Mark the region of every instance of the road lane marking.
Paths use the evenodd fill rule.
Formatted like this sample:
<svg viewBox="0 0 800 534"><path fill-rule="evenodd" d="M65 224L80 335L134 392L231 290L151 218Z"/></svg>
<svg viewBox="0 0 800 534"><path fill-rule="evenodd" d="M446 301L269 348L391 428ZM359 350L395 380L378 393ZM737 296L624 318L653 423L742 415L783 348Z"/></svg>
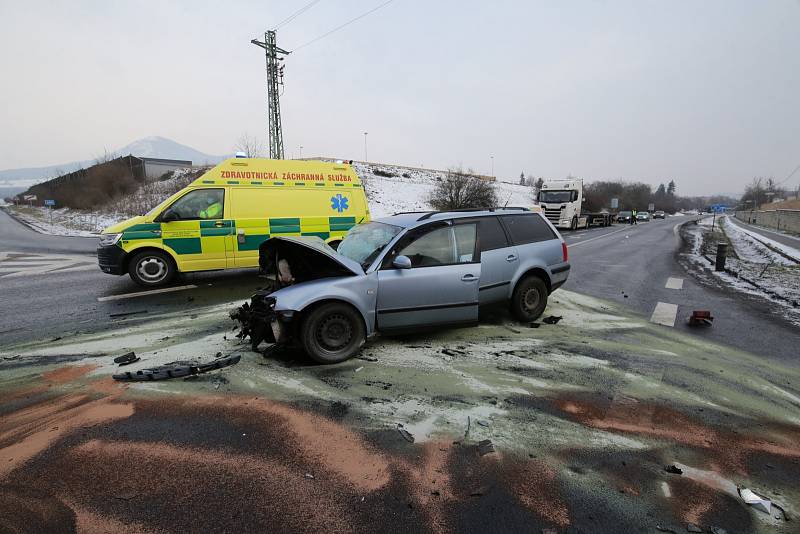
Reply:
<svg viewBox="0 0 800 534"><path fill-rule="evenodd" d="M679 290L683 288L683 283L684 279L675 277L669 277L666 283L665 288L670 289L675 289Z"/></svg>
<svg viewBox="0 0 800 534"><path fill-rule="evenodd" d="M131 293L107 296L105 297L98 297L97 301L101 302L125 299L155 294L173 292L195 288L198 286L190 284L190 285L181 286L157 289Z"/></svg>
<svg viewBox="0 0 800 534"><path fill-rule="evenodd" d="M0 253L0 278L11 278L46 274L54 271L69 272L97 269L96 259L90 256L40 254L20 253L10 251Z"/></svg>
<svg viewBox="0 0 800 534"><path fill-rule="evenodd" d="M654 323L670 327L674 327L677 315L678 307L677 305L663 302L658 302L652 314L650 321Z"/></svg>
<svg viewBox="0 0 800 534"><path fill-rule="evenodd" d="M574 247L582 245L593 241L599 239L613 235L621 232L630 231L628 227L595 237L573 244L568 243L568 246Z"/></svg>

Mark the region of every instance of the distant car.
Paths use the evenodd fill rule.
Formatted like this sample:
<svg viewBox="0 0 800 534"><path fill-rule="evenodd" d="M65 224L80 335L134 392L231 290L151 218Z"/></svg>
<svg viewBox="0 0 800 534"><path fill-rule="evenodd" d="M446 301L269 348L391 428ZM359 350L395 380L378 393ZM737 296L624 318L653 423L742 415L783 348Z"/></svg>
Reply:
<svg viewBox="0 0 800 534"><path fill-rule="evenodd" d="M566 281L570 270L566 244L552 224L540 214L528 211L498 208L490 210L398 214L353 227L335 251L318 238L281 236L264 241L259 250L263 273L289 283L272 292L264 291L253 296L253 305L262 302L265 308L250 307L246 311L257 310L260 324L252 326L259 336L250 338L255 347L263 339L271 343L300 345L317 363L337 363L352 357L368 337L378 332L415 331L422 327L477 323L479 306L505 301L519 320L528 323L538 318L545 309L549 295Z"/></svg>
<svg viewBox="0 0 800 534"><path fill-rule="evenodd" d="M617 222L622 223L630 223L632 219L632 212L630 211L620 211L617 216Z"/></svg>
<svg viewBox="0 0 800 534"><path fill-rule="evenodd" d="M637 212L636 217L637 221L650 221L650 213L646 211L641 211Z"/></svg>
<svg viewBox="0 0 800 534"><path fill-rule="evenodd" d="M666 212L658 210L660 211L655 211L652 216L653 219L659 219L657 218L664 219L665 219L665 213Z"/></svg>

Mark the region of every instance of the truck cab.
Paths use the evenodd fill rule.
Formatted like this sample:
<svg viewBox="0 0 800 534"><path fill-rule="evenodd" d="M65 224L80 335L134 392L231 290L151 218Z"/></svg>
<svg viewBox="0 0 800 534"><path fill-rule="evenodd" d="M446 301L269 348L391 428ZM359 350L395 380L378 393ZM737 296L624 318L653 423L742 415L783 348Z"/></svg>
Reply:
<svg viewBox="0 0 800 534"><path fill-rule="evenodd" d="M581 215L581 207L583 200L583 181L579 179L570 179L566 180L555 180L543 182L537 198L546 218L557 228L575 229L588 226L588 218Z"/></svg>

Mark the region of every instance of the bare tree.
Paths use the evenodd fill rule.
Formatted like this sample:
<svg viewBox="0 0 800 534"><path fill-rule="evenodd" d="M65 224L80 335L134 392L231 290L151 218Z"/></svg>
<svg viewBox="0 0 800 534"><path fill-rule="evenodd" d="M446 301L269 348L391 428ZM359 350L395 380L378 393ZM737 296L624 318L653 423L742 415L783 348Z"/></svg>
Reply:
<svg viewBox="0 0 800 534"><path fill-rule="evenodd" d="M243 152L247 158L256 158L263 157L264 149L263 144L255 137L250 136L248 133L243 133L238 140L235 149L238 152Z"/></svg>
<svg viewBox="0 0 800 534"><path fill-rule="evenodd" d="M498 202L493 183L482 180L470 169L466 171L458 168L449 170L447 175L442 181L438 182L429 196L428 200L433 207L438 210L448 210L470 208L486 208L496 206Z"/></svg>

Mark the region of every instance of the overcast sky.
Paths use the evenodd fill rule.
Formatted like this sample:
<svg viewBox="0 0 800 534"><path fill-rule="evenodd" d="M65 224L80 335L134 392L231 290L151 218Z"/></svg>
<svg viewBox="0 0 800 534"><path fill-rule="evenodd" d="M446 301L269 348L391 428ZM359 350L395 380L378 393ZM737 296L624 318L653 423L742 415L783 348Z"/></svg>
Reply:
<svg viewBox="0 0 800 534"><path fill-rule="evenodd" d="M547 178L626 179L656 184L675 179L680 195L740 191L753 176L772 176L781 181L800 163L800 0L700 1L535 1L395 0L373 14L287 57L282 105L286 157L321 155L362 159L367 130L369 160L442 168L461 165L489 174L492 155L497 176L512 181L522 171ZM142 2L0 0L0 169L57 164L90 157L146 136L162 135L210 154L229 153L243 132L266 138L266 110L263 51L248 42L305 4L309 0L234 2L164 1ZM291 50L378 4L384 0L322 0L278 31L278 45ZM800 171L785 185L798 186Z"/></svg>

